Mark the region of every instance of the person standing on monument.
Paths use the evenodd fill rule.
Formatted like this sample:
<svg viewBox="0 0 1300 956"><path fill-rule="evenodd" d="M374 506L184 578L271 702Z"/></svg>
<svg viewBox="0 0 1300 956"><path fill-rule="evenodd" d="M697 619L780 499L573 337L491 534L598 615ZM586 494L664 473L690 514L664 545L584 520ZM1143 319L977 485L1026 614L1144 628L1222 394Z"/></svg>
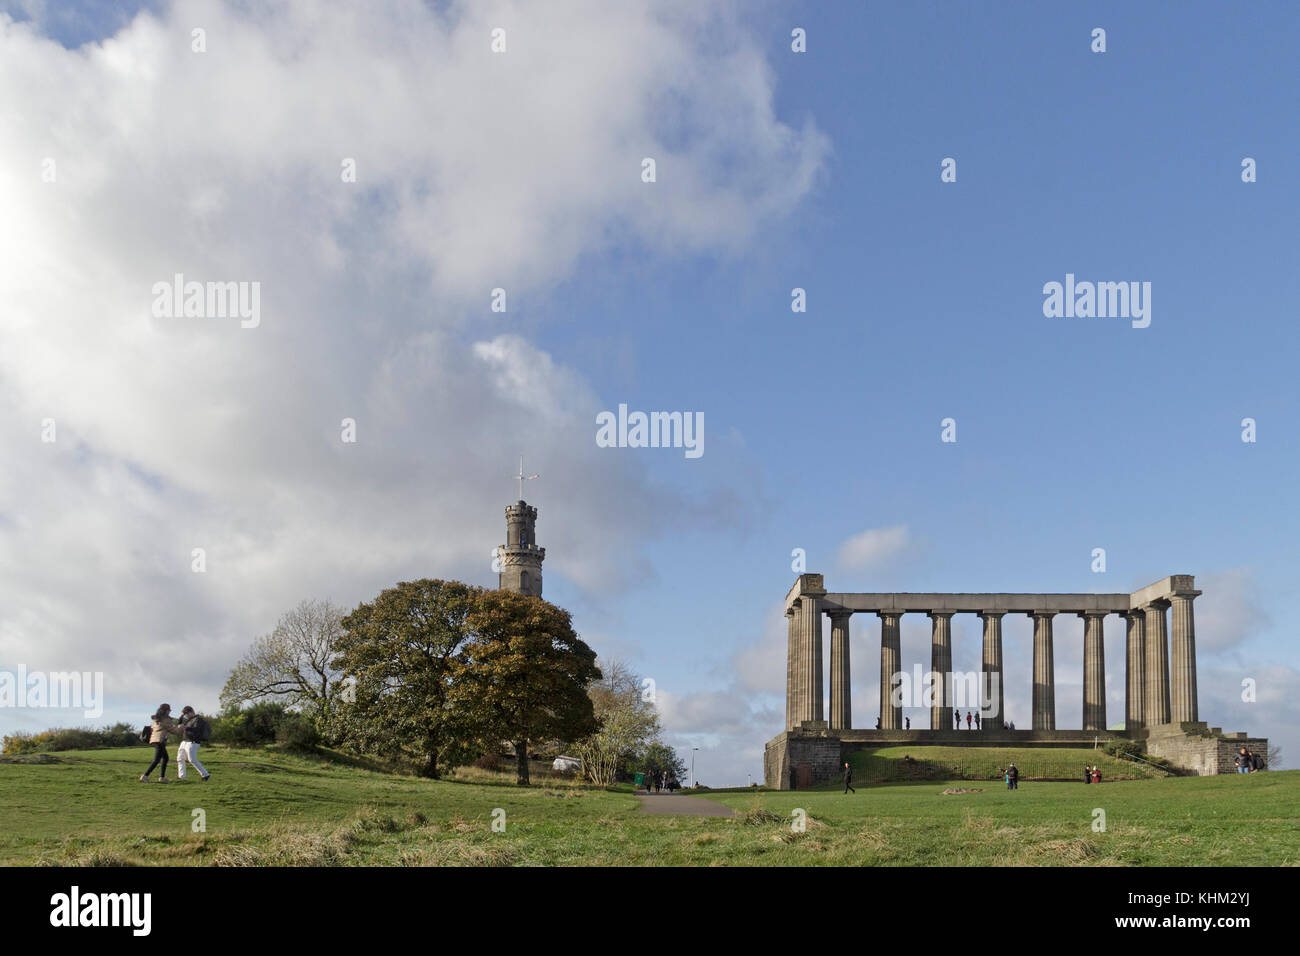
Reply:
<svg viewBox="0 0 1300 956"><path fill-rule="evenodd" d="M971 728L972 722L972 715L969 711L966 716L966 721L968 732Z"/></svg>
<svg viewBox="0 0 1300 956"><path fill-rule="evenodd" d="M960 728L960 713L955 707L953 711L954 723L954 729L959 730Z"/></svg>
<svg viewBox="0 0 1300 956"><path fill-rule="evenodd" d="M905 720L905 729L910 730L910 717L906 717Z"/></svg>
<svg viewBox="0 0 1300 956"><path fill-rule="evenodd" d="M979 731L981 727L980 722L980 716L979 712L975 712L975 727L976 731Z"/></svg>

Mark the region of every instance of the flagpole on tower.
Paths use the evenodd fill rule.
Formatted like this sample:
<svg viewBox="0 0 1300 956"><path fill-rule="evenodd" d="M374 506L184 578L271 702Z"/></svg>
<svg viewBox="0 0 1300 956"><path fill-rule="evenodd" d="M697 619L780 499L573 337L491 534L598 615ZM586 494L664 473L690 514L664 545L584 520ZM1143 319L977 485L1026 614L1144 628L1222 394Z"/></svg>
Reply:
<svg viewBox="0 0 1300 956"><path fill-rule="evenodd" d="M519 500L523 501L523 481L528 480L536 479L541 476L537 474L527 475L524 474L524 456L520 456L519 473L515 476L519 482Z"/></svg>

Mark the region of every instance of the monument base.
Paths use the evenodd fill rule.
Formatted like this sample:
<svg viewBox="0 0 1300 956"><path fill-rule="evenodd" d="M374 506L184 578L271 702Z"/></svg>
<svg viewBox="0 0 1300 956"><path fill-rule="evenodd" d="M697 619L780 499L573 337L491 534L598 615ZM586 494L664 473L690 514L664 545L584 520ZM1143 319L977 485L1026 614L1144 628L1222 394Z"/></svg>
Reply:
<svg viewBox="0 0 1300 956"><path fill-rule="evenodd" d="M1133 735L1133 739L1143 742L1148 753L1166 760L1187 775L1211 775L1236 772L1235 757L1242 747L1260 755L1267 767L1268 739L1250 737L1244 732L1224 734L1220 728L1210 728L1205 721L1163 724Z"/></svg>
<svg viewBox="0 0 1300 956"><path fill-rule="evenodd" d="M1068 730L830 730L825 721L805 721L800 727L780 733L766 744L764 756L764 780L767 787L782 790L805 789L841 779L847 756L856 751L894 745L1038 748L1091 748L1117 738L1129 738L1142 742L1149 754L1168 760L1178 772L1189 775L1209 775L1235 772L1234 755L1243 747L1266 756L1268 739L1248 737L1245 733L1226 734L1203 723L1167 724L1136 732Z"/></svg>

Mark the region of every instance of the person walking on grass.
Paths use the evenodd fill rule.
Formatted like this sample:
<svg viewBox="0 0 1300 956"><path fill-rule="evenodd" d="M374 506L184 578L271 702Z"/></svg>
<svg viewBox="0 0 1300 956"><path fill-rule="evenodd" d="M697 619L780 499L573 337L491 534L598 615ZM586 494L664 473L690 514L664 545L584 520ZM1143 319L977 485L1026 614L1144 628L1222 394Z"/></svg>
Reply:
<svg viewBox="0 0 1300 956"><path fill-rule="evenodd" d="M157 765L161 767L159 783L169 782L166 776L168 758L166 746L169 734L180 733L179 727L170 715L170 704L162 703L155 714L151 716L149 743L154 746L154 758L148 769L139 778L140 782L149 782L149 776Z"/></svg>
<svg viewBox="0 0 1300 956"><path fill-rule="evenodd" d="M856 795L856 790L851 786L852 774L851 768L848 762L844 762L843 778L844 782L844 793L846 794L851 791Z"/></svg>
<svg viewBox="0 0 1300 956"><path fill-rule="evenodd" d="M182 739L178 746L176 757L178 780L185 780L186 762L192 763L204 782L209 781L210 775L198 759L199 747L210 737L210 729L207 721L196 713L192 707L187 705L181 712Z"/></svg>
<svg viewBox="0 0 1300 956"><path fill-rule="evenodd" d="M1019 772L1013 762L1007 767L1008 789L1011 790L1018 789L1018 780Z"/></svg>
<svg viewBox="0 0 1300 956"><path fill-rule="evenodd" d="M1084 780L1085 784L1090 784L1092 781L1092 774L1091 769L1085 763Z"/></svg>

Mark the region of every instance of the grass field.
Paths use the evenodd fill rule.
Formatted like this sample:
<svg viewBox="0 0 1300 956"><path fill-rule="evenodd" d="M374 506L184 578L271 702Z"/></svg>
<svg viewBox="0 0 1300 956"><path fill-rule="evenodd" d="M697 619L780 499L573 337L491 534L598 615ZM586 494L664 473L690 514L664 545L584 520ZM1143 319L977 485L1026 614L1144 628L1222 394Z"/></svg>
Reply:
<svg viewBox="0 0 1300 956"><path fill-rule="evenodd" d="M1014 761L1023 779L1036 779L1082 781L1084 765L1098 765L1105 781L1165 778L1171 774L1145 763L1115 758L1098 749L1080 748L991 748L891 746L852 754L850 760L855 780L866 782L902 782L912 780L974 780L1001 781L1003 768Z"/></svg>
<svg viewBox="0 0 1300 956"><path fill-rule="evenodd" d="M944 783L866 785L847 797L836 791L714 793L709 797L741 811L732 819L645 816L630 793L552 784L518 789L507 778L454 782L390 775L319 758L208 747L202 757L214 775L211 783L140 784L136 779L148 760L145 748L59 753L54 762L0 763L0 862L7 864L142 865L1023 865L1295 865L1300 859L1300 770L1208 778L1153 779L1088 786L1078 783L1027 783L1008 793L999 782L961 782L982 792L943 796ZM1106 811L1106 832L1093 832L1094 807ZM796 809L808 815L804 833L790 827ZM203 809L207 832L192 831L195 809ZM492 831L493 812L505 811L505 832Z"/></svg>

